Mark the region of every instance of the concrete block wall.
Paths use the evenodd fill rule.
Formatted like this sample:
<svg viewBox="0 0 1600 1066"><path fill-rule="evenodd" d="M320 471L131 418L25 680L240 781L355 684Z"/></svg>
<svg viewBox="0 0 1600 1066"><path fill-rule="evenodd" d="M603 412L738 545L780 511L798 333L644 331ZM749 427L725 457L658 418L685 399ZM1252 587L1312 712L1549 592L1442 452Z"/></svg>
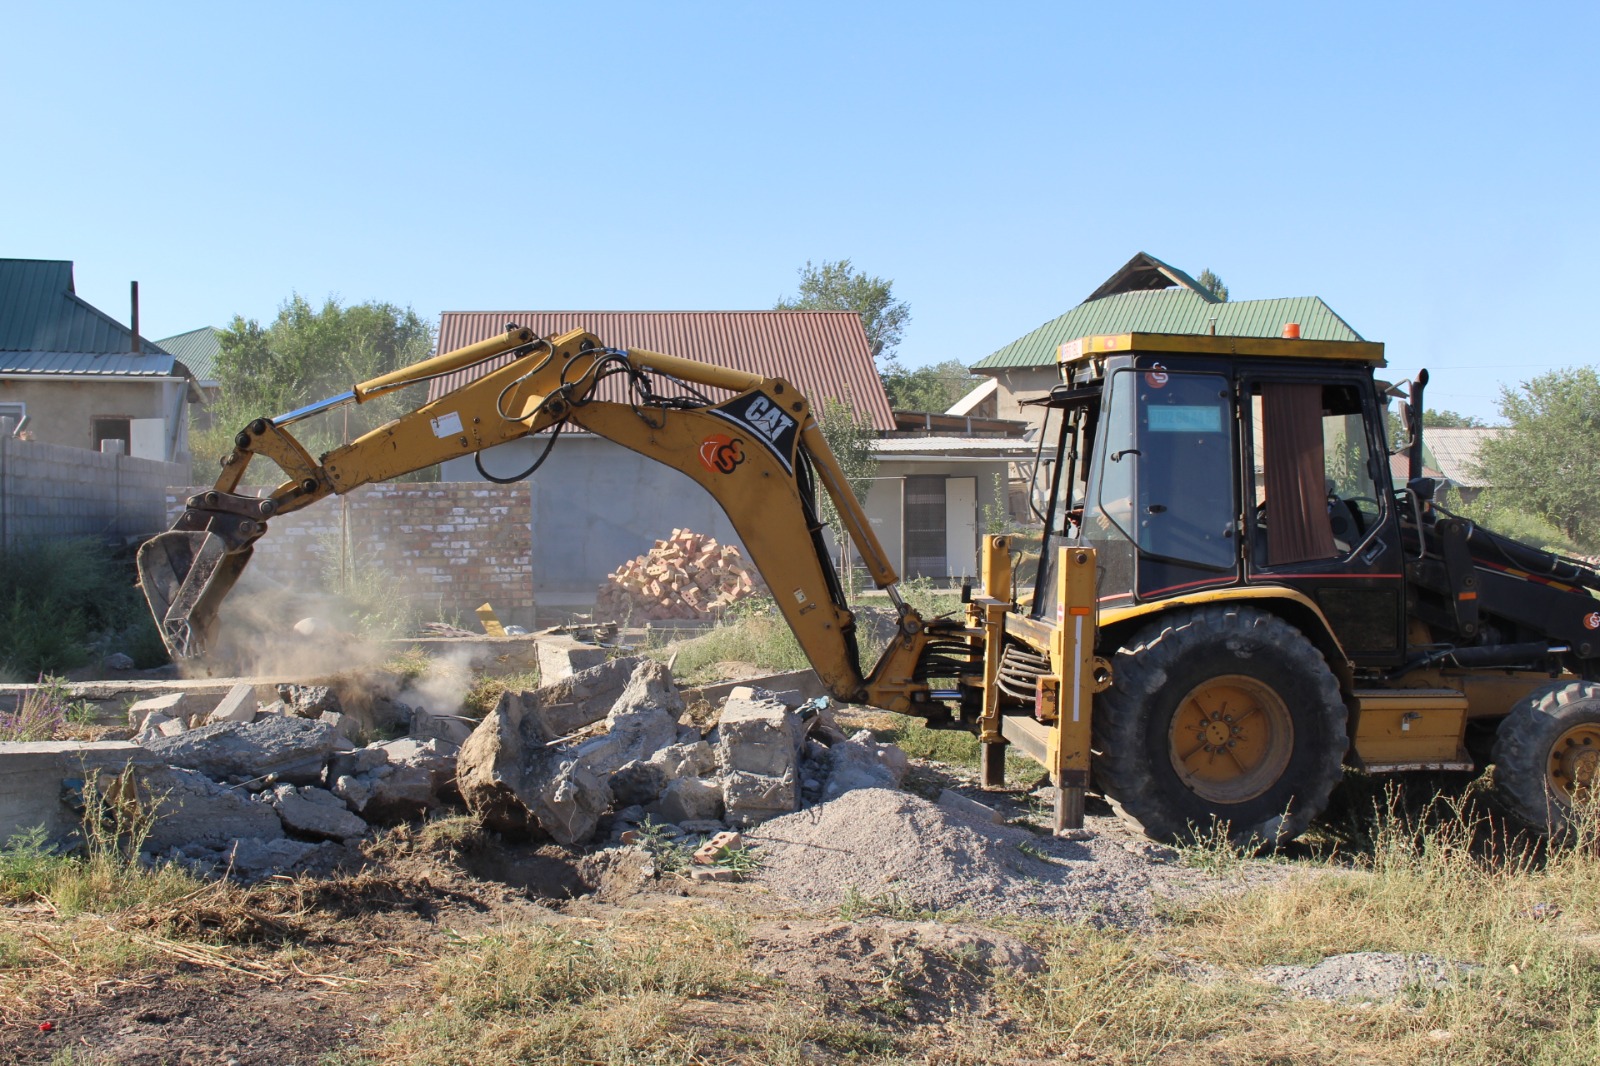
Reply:
<svg viewBox="0 0 1600 1066"><path fill-rule="evenodd" d="M35 441L0 438L0 544L20 544L33 539L81 537L113 539L143 537L167 527L166 486L188 475L188 466Z"/></svg>
<svg viewBox="0 0 1600 1066"><path fill-rule="evenodd" d="M339 573L341 535L348 541L347 565L386 577L395 595L411 600L426 614L460 618L464 626L476 629L475 608L489 601L503 622L531 625L534 606L528 484L456 483L373 484L270 520L268 534L256 543L250 572L297 588L336 583ZM204 489L172 488L166 496L170 518L179 514L187 497Z"/></svg>

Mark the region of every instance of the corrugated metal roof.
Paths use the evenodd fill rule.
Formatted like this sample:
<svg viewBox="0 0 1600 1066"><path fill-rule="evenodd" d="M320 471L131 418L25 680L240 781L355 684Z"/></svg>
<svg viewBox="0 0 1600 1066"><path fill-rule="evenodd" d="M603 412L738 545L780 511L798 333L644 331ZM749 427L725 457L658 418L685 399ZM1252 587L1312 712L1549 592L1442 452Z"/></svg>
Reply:
<svg viewBox="0 0 1600 1066"><path fill-rule="evenodd" d="M790 381L821 410L825 398L848 399L876 430L893 430L895 423L858 316L852 312L814 311L502 311L494 312L446 312L441 315L438 346L441 353L482 341L500 333L512 321L545 337L583 328L611 347L645 349ZM444 376L430 383L430 401L505 364L507 358L500 358ZM622 382L614 377L602 383L598 396L610 400L623 400ZM703 390L716 397L720 390Z"/></svg>
<svg viewBox="0 0 1600 1066"><path fill-rule="evenodd" d="M1478 453L1484 441L1499 436L1504 430L1500 427L1447 428L1443 427L1424 427L1423 440L1427 452L1431 454L1440 473L1445 477L1463 487L1474 488L1488 487L1488 482L1477 471Z"/></svg>
<svg viewBox="0 0 1600 1066"><path fill-rule="evenodd" d="M159 340L157 344L182 362L202 384L213 385L218 381L216 362L220 352L220 330L208 326Z"/></svg>
<svg viewBox="0 0 1600 1066"><path fill-rule="evenodd" d="M132 353L132 330L77 297L73 281L73 264L69 261L0 259L0 372L17 373L164 376L174 373L175 359L160 346L141 337L141 353Z"/></svg>
<svg viewBox="0 0 1600 1066"><path fill-rule="evenodd" d="M973 371L1054 365L1060 344L1086 336L1139 332L1206 335L1214 318L1218 335L1246 337L1279 337L1286 322L1300 323L1302 339L1357 341L1364 339L1317 297L1305 297L1212 303L1186 288L1120 293L1084 303L974 364Z"/></svg>

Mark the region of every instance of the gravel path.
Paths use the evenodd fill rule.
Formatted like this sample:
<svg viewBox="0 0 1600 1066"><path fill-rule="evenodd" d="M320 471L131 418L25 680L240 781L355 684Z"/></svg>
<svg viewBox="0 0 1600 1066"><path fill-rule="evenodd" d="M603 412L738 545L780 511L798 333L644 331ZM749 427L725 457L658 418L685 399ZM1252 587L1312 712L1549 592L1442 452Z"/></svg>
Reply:
<svg viewBox="0 0 1600 1066"><path fill-rule="evenodd" d="M775 892L807 903L835 908L851 896L884 902L894 913L909 910L1078 919L1130 928L1152 922L1155 901L1241 887L1239 883L1173 864L1170 852L1132 835L1112 818L1094 819L1086 840L1064 840L1020 828L976 822L909 793L863 788L818 806L770 821L747 836L763 862L755 880Z"/></svg>

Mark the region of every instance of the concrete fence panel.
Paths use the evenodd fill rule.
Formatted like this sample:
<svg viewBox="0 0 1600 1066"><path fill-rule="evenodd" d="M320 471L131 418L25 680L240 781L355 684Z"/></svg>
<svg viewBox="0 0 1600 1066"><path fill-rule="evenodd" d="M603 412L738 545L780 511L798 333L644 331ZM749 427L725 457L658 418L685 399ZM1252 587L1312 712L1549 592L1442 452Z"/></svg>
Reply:
<svg viewBox="0 0 1600 1066"><path fill-rule="evenodd" d="M0 547L45 538L89 538L119 540L147 536L167 526L166 486L188 474L185 465L0 436Z"/></svg>

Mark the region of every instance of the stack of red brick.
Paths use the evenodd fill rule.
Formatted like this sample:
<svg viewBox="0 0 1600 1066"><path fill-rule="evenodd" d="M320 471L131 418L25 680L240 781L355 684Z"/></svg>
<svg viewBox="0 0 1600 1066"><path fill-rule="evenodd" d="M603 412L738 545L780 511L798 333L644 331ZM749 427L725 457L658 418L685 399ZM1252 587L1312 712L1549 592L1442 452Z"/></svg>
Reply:
<svg viewBox="0 0 1600 1066"><path fill-rule="evenodd" d="M746 563L736 546L720 545L714 538L684 529L674 529L670 538L659 540L649 552L627 562L606 577L597 594L596 617L628 621L707 619L717 617L729 606L765 589L759 575Z"/></svg>

